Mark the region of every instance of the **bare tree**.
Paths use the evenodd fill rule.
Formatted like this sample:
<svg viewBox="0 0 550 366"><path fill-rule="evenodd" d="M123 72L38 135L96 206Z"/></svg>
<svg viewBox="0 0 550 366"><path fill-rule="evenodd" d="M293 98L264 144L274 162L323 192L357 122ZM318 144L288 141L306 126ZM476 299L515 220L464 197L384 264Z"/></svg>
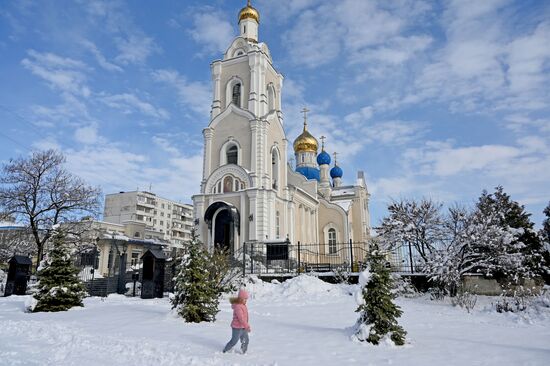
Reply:
<svg viewBox="0 0 550 366"><path fill-rule="evenodd" d="M34 255L36 252L36 246L32 237L32 236L26 227L17 227L13 228L0 230L0 262L7 262L14 254L23 255Z"/></svg>
<svg viewBox="0 0 550 366"><path fill-rule="evenodd" d="M423 199L419 202L414 200L400 199L402 200L392 202L388 207L389 215L383 219L381 225L377 230L381 237L383 247L387 249L392 250L403 245L411 246L415 249L417 254L426 262L429 260L430 256L441 243L443 236L443 221L441 213L441 209L442 205L429 199Z"/></svg>
<svg viewBox="0 0 550 366"><path fill-rule="evenodd" d="M31 156L26 158L11 159L3 168L0 178L0 211L14 217L20 222L26 225L33 237L39 262L42 258L45 245L53 234L51 229L56 225L78 221L81 216L89 215L96 216L98 212L100 203L100 189L88 185L80 178L70 173L64 168L65 158L60 152L53 150L33 152Z"/></svg>

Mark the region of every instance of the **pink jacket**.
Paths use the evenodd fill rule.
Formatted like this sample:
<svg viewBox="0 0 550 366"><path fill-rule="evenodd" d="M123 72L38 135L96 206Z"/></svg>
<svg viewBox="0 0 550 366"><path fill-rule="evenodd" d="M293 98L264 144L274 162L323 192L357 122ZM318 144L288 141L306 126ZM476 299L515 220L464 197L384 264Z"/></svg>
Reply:
<svg viewBox="0 0 550 366"><path fill-rule="evenodd" d="M233 314L233 319L231 323L231 327L234 328L250 330L250 326L248 322L248 310L246 305L241 303L232 304Z"/></svg>

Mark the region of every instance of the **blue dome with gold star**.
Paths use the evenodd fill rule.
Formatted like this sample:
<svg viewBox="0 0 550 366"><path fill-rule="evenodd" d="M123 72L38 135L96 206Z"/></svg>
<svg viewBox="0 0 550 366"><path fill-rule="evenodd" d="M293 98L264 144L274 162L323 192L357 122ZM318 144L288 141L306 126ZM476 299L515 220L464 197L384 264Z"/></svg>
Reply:
<svg viewBox="0 0 550 366"><path fill-rule="evenodd" d="M325 151L323 150L317 157L317 163L320 165L325 165L323 164L329 165L331 162L331 158L329 154Z"/></svg>
<svg viewBox="0 0 550 366"><path fill-rule="evenodd" d="M300 173L303 175L309 180L316 179L314 180L320 181L320 173L319 169L314 168L305 166L301 166L296 168L296 172Z"/></svg>
<svg viewBox="0 0 550 366"><path fill-rule="evenodd" d="M343 175L343 171L340 167L335 165L330 171L330 175L333 179L336 178L341 178Z"/></svg>

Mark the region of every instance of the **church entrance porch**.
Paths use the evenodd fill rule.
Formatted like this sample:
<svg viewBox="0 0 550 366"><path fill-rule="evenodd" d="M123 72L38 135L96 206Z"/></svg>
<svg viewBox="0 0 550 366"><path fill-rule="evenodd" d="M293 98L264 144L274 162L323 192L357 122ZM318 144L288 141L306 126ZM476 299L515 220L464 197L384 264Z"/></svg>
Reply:
<svg viewBox="0 0 550 366"><path fill-rule="evenodd" d="M215 202L206 210L204 219L208 226L208 244L209 248L219 248L233 252L235 249L235 243L238 243L240 232L240 216L236 207L224 202Z"/></svg>

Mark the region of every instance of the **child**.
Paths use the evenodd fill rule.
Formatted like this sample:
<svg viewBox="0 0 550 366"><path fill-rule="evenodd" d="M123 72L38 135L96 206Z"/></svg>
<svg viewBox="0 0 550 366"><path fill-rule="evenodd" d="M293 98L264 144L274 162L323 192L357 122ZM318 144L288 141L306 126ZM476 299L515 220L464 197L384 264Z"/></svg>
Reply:
<svg viewBox="0 0 550 366"><path fill-rule="evenodd" d="M248 320L248 312L246 304L248 298L248 294L246 290L242 289L238 293L238 297L230 299L233 311L233 319L231 323L232 331L232 337L223 350L224 353L228 352L238 341L240 338L242 354L245 354L247 350L249 339L248 334L251 330Z"/></svg>

